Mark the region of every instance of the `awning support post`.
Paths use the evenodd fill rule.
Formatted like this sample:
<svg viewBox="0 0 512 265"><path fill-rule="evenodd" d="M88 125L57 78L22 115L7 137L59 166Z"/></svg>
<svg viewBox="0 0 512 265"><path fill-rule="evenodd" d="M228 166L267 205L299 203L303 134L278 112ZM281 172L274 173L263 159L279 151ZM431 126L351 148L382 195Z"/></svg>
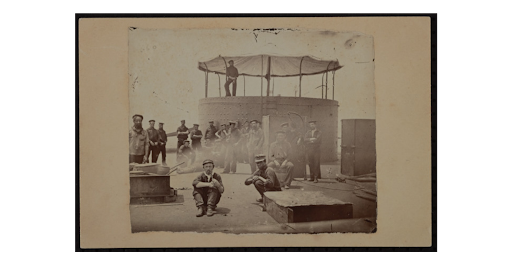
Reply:
<svg viewBox="0 0 512 265"><path fill-rule="evenodd" d="M328 76L329 68L330 64L334 61L329 62L329 63L326 70L326 75L325 84L326 88L325 95L325 99L329 98L328 97L328 93L327 95L328 89Z"/></svg>
<svg viewBox="0 0 512 265"><path fill-rule="evenodd" d="M325 98L326 99L328 98L327 94L328 96L328 70L326 73L326 77L325 81L326 85Z"/></svg>
<svg viewBox="0 0 512 265"><path fill-rule="evenodd" d="M205 98L209 97L208 96L208 72L205 72Z"/></svg>
<svg viewBox="0 0 512 265"><path fill-rule="evenodd" d="M219 89L218 87L219 91L219 97L221 97L221 88L220 83L221 85L220 80L220 76L221 75L217 74L219 82Z"/></svg>
<svg viewBox="0 0 512 265"><path fill-rule="evenodd" d="M261 84L260 95L262 98L263 92L263 56L262 54L262 58L261 71Z"/></svg>
<svg viewBox="0 0 512 265"><path fill-rule="evenodd" d="M324 96L324 75L325 75L323 72L322 77L322 85L321 83L322 97L321 97L323 100Z"/></svg>
<svg viewBox="0 0 512 265"><path fill-rule="evenodd" d="M335 84L335 71L333 71L333 82L332 97L333 101L334 100L334 96Z"/></svg>
<svg viewBox="0 0 512 265"><path fill-rule="evenodd" d="M299 74L299 97L301 97L301 86L302 74L301 67L302 69L302 64L304 57L302 57L300 62L299 71L300 71Z"/></svg>
<svg viewBox="0 0 512 265"><path fill-rule="evenodd" d="M208 68L205 62L204 64L206 69L205 74L205 98L209 97L208 96Z"/></svg>
<svg viewBox="0 0 512 265"><path fill-rule="evenodd" d="M271 58L269 55L268 60L268 66L267 73L268 71L267 87L267 97L269 96L270 92L270 87L271 71Z"/></svg>

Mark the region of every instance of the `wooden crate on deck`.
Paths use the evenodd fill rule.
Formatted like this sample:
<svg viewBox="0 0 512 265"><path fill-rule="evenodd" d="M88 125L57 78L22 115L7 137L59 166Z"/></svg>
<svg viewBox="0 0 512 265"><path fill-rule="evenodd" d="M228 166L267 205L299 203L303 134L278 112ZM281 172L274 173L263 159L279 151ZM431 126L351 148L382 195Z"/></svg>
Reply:
<svg viewBox="0 0 512 265"><path fill-rule="evenodd" d="M277 222L282 223L310 222L343 219L349 219L353 217L353 208L352 203L339 200L325 196L322 192L318 191L286 190L285 191L265 192L263 200L267 213L274 218Z"/></svg>

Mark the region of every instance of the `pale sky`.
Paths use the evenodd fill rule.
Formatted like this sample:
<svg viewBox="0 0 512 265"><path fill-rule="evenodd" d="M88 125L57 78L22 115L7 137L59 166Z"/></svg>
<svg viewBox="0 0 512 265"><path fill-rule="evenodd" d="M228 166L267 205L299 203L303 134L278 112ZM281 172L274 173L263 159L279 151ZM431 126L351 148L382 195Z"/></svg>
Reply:
<svg viewBox="0 0 512 265"><path fill-rule="evenodd" d="M373 37L356 32L334 32L297 30L255 31L251 29L186 30L146 29L139 28L130 31L129 37L130 105L130 125L132 115L138 113L144 116L143 128L147 128L149 119L165 122L165 129L169 132L176 130L181 119L187 119L187 125L197 122L198 100L205 97L205 74L197 68L199 61L206 61L218 56L236 56L266 54L289 56L301 56L308 55L327 60L338 60L344 67L335 73L335 99L340 104L338 119L368 118L375 119L374 55ZM293 96L298 89L299 77L286 78L273 78L274 95ZM319 87L322 82L322 75L302 77L302 96L320 98L322 93ZM245 77L246 96L260 96L261 79L254 77ZM219 80L216 74L208 74L208 97L219 97ZM328 99L332 99L332 75L329 73L328 90ZM238 81L237 95L243 95L243 76ZM220 76L220 87L224 96L224 77ZM264 80L264 91L266 91L266 80Z"/></svg>

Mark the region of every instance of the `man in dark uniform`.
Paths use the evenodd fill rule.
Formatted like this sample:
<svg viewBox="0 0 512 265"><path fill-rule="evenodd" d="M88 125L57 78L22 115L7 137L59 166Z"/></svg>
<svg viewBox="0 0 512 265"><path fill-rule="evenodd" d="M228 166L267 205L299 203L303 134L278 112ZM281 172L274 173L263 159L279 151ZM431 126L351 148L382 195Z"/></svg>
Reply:
<svg viewBox="0 0 512 265"><path fill-rule="evenodd" d="M208 159L203 161L203 166L204 172L199 175L193 182L192 185L194 188L193 195L197 209L196 217L200 217L205 214L205 210L207 207L206 213L208 217L213 216L215 210L220 200L221 196L224 191L224 188L221 177L219 174L213 172L214 166L214 162Z"/></svg>
<svg viewBox="0 0 512 265"><path fill-rule="evenodd" d="M285 131L276 132L277 136L275 142L271 143L269 150L270 155L268 167L273 168L275 172L286 173L285 179L283 183L285 189L288 189L291 184L293 177L294 164L288 160L289 155L291 152L291 145L285 140L286 136Z"/></svg>
<svg viewBox="0 0 512 265"><path fill-rule="evenodd" d="M146 163L148 160L149 142L149 138L147 132L142 128L142 124L143 116L138 114L136 114L132 117L134 125L129 132L129 163L140 163L138 164Z"/></svg>
<svg viewBox="0 0 512 265"><path fill-rule="evenodd" d="M178 155L177 162L179 163L186 162L180 167L187 167L190 163L191 165L191 160L194 155L192 148L190 146L190 142L189 140L185 140L183 145L178 149Z"/></svg>
<svg viewBox="0 0 512 265"><path fill-rule="evenodd" d="M257 166L255 160L255 156L261 152L263 148L264 139L264 135L262 129L258 127L258 125L259 121L255 120L253 120L249 123L251 124L251 128L249 132L249 137L247 145L249 163L251 168L251 172L253 172L257 170Z"/></svg>
<svg viewBox="0 0 512 265"><path fill-rule="evenodd" d="M321 138L321 133L316 127L316 121L309 121L310 130L305 134L304 140L305 144L308 163L310 170L310 176L309 181L313 181L316 183L318 182L317 178L320 178L320 158L321 150L320 152Z"/></svg>
<svg viewBox="0 0 512 265"><path fill-rule="evenodd" d="M232 96L231 95L231 94L229 90L229 86L232 82L233 83L232 88L233 93L232 94L234 96L236 96L237 78L239 76L238 71L236 67L234 67L234 63L233 60L229 60L229 66L226 71L227 80L224 86L225 88L226 93L226 97Z"/></svg>
<svg viewBox="0 0 512 265"><path fill-rule="evenodd" d="M256 201L262 203L263 199L264 192L269 191L281 191L281 186L279 181L273 169L267 166L266 159L265 155L261 154L260 155L256 155L255 159L258 169L252 175L252 176L245 180L245 185L249 185L254 184L256 190L260 193L260 197Z"/></svg>
<svg viewBox="0 0 512 265"><path fill-rule="evenodd" d="M184 141L188 139L189 130L188 129L185 125L185 120L181 120L181 127L180 125L177 129L177 136L178 140L177 147L177 151L184 143Z"/></svg>
<svg viewBox="0 0 512 265"><path fill-rule="evenodd" d="M164 123L160 122L159 125L158 133L159 135L159 141L158 146L159 150L162 155L162 164L165 165L166 165L166 149L167 135L164 129L163 128Z"/></svg>
<svg viewBox="0 0 512 265"><path fill-rule="evenodd" d="M303 135L294 129L293 124L290 124L287 122L281 124L281 127L284 132L286 132L286 140L291 144L291 150L288 159L294 165L294 169L293 173L294 177L306 179L306 168L304 148L303 139Z"/></svg>
<svg viewBox="0 0 512 265"><path fill-rule="evenodd" d="M240 131L241 135L241 139L238 150L239 150L238 158L238 162L243 163L248 163L248 154L247 145L249 138L249 133L250 129L248 120L243 123L242 129L241 127Z"/></svg>
<svg viewBox="0 0 512 265"><path fill-rule="evenodd" d="M212 145L215 141L217 139L216 136L217 129L214 125L214 121L209 121L209 126L206 130L205 135L205 145L208 146Z"/></svg>
<svg viewBox="0 0 512 265"><path fill-rule="evenodd" d="M151 154L152 163L156 163L159 153L159 148L158 144L159 140L159 134L155 127L154 129L155 120L150 120L149 122L150 126L147 130L148 135L149 139L149 145L150 143L148 156L150 156Z"/></svg>
<svg viewBox="0 0 512 265"><path fill-rule="evenodd" d="M195 154L192 159L192 163L194 163L196 157L201 151L202 146L201 145L201 140L203 136L202 132L198 129L199 125L197 124L193 124L194 127L193 128L190 132L190 136L192 141L191 143L192 145L191 146L194 151L194 155Z"/></svg>
<svg viewBox="0 0 512 265"><path fill-rule="evenodd" d="M223 173L236 173L237 165L236 150L241 139L240 131L236 127L236 121L229 121L230 127L227 133L226 142L226 152L225 163Z"/></svg>

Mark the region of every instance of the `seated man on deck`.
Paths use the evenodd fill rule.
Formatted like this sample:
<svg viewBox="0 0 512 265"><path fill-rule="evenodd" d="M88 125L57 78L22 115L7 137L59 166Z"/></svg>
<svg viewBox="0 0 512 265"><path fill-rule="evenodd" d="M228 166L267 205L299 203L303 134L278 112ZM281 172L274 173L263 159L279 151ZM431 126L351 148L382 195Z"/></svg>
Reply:
<svg viewBox="0 0 512 265"><path fill-rule="evenodd" d="M199 175L193 182L192 184L194 188L193 195L196 204L197 210L196 216L199 217L203 216L206 209L206 213L209 217L213 216L215 210L217 205L220 201L221 195L224 191L224 185L223 187L221 176L213 172L214 164L212 160L207 159L203 161L203 166L204 172Z"/></svg>
<svg viewBox="0 0 512 265"><path fill-rule="evenodd" d="M293 173L294 165L288 159L288 157L291 152L291 147L290 143L285 140L287 134L283 131L277 131L276 141L270 145L270 160L273 160L267 166L273 168L275 172L282 173L286 173L286 177L283 183L285 189L289 189L293 178Z"/></svg>
<svg viewBox="0 0 512 265"><path fill-rule="evenodd" d="M207 146L203 147L204 149L203 155L200 157L206 158L210 158L214 163L216 165L219 167L223 167L224 154L223 149L224 148L221 143L220 140L217 140L214 146L210 146L210 147ZM178 168L177 171L178 174L183 174L195 172L199 172L203 171L202 161L195 161L196 162L192 163L185 167ZM201 159L196 157L196 160L197 160Z"/></svg>
<svg viewBox="0 0 512 265"><path fill-rule="evenodd" d="M269 191L281 191L281 186L279 181L273 169L267 166L266 159L265 155L255 155L255 161L257 165L258 169L254 172L252 176L245 180L245 185L249 185L254 184L255 188L259 192L261 197L256 200L258 202L263 202L263 196L264 192Z"/></svg>
<svg viewBox="0 0 512 265"><path fill-rule="evenodd" d="M179 147L177 161L179 163L186 162L180 167L186 167L191 164L192 159L195 154L190 146L190 142L189 140L185 140L183 145Z"/></svg>

